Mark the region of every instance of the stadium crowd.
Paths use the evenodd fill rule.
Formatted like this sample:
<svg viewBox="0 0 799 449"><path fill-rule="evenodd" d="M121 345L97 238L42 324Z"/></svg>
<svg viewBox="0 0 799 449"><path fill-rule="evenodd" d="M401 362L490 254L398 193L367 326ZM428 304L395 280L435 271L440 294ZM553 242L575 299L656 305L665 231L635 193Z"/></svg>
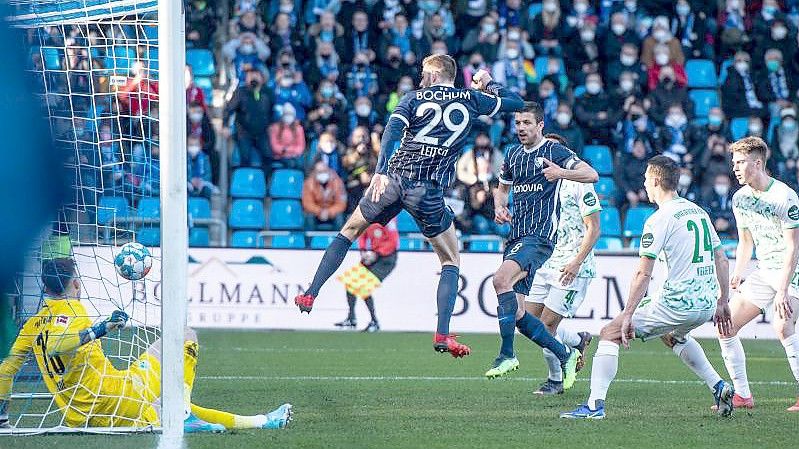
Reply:
<svg viewBox="0 0 799 449"><path fill-rule="evenodd" d="M642 182L646 158L663 153L681 164L679 193L707 208L721 235L735 238L731 199L738 183L730 178L729 143L745 135L763 136L771 146L770 171L796 189L799 179L799 129L795 104L797 95L799 0L725 0L707 2L696 0L546 0L539 2L516 0L237 0L228 7L213 0L193 0L187 3L186 26L187 48L212 50L224 79L231 85L222 105L212 106L210 86L198 86L189 66L186 71L188 115L189 190L192 195L209 197L218 191L222 145L216 140L232 139L231 167L262 167L266 184L276 169L299 169L305 173L301 199L306 230L334 230L356 205L375 168L382 127L402 96L417 85L421 58L432 53L451 53L460 64L456 84L470 86L472 74L481 68L525 98L540 102L545 110L545 131L563 135L573 149L603 174L597 189L604 204L621 210L647 204ZM79 33L52 26L40 38L41 45L66 46L63 64L76 71L50 72L45 78L47 92L58 92L58 84L72 83L72 108L113 110L125 118L114 123L97 122L102 161L90 161L92 151L86 151L88 166L103 167L84 178L104 177L103 187L152 194L157 192L157 79L148 75L154 59L147 45L131 54L130 73L123 84L109 88L110 77L100 79L82 74L81 69L104 64L90 52L102 47L102 33ZM481 117L471 146L457 163L457 182L448 192L448 203L457 214L457 228L464 234L503 234L506 230L493 224L492 191L504 153L514 142L512 117ZM83 106L74 100L74 89L91 84L106 94ZM112 135L128 136L133 143L117 149ZM220 139L209 119L222 116ZM73 125L78 135L91 125L78 119ZM70 54L70 44L87 46Z"/></svg>

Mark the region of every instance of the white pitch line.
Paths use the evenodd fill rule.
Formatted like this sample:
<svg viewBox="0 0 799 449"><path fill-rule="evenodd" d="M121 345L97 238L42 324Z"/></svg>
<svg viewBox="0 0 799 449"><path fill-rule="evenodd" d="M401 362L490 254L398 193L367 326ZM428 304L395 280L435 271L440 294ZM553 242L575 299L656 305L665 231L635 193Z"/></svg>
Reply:
<svg viewBox="0 0 799 449"><path fill-rule="evenodd" d="M198 379L209 380L261 380L292 381L480 381L484 382L519 381L531 382L544 380L544 378L530 377L508 377L498 381L490 381L483 377L449 376L199 376ZM626 383L649 384L704 384L698 380L668 380L646 379L615 379L614 382ZM750 385L783 386L795 386L797 382L781 381L750 381ZM589 382L591 379L579 378L577 382Z"/></svg>

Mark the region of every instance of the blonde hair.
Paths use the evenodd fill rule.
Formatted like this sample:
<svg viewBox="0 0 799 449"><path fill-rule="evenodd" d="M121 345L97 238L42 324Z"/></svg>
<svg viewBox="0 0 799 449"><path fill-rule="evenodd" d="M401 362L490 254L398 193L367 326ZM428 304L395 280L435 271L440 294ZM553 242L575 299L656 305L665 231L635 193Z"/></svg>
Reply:
<svg viewBox="0 0 799 449"><path fill-rule="evenodd" d="M732 153L739 153L746 156L753 155L765 163L768 159L769 155L769 150L765 141L759 137L752 136L748 137L745 137L731 144L728 150Z"/></svg>
<svg viewBox="0 0 799 449"><path fill-rule="evenodd" d="M442 78L448 81L454 81L456 76L457 68L457 64L451 56L447 55L431 55L423 59L422 66L424 67L428 67L433 71L438 72Z"/></svg>

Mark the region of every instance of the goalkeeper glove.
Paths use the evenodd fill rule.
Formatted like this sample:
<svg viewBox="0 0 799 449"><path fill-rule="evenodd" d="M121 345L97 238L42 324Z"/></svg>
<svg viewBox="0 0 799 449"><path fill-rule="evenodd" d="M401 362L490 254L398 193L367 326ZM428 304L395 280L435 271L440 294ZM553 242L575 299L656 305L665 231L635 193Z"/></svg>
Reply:
<svg viewBox="0 0 799 449"><path fill-rule="evenodd" d="M90 340L98 339L104 336L109 332L121 329L124 327L129 317L124 311L116 310L112 314L108 319L94 325L91 329Z"/></svg>

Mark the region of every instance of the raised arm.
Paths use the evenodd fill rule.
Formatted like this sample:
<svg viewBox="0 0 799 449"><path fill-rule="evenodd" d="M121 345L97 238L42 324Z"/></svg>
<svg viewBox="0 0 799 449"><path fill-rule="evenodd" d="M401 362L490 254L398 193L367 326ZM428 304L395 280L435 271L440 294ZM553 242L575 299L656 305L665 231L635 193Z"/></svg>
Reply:
<svg viewBox="0 0 799 449"><path fill-rule="evenodd" d="M599 181L599 175L592 167L583 161L578 162L572 169L563 168L552 162L544 158L543 161L546 166L542 171L548 181L554 181L558 179L566 179L581 183L593 183Z"/></svg>
<svg viewBox="0 0 799 449"><path fill-rule="evenodd" d="M124 327L128 319L128 315L124 312L120 310L115 310L109 318L88 328L81 330L77 334L68 332L56 337L51 335L50 341L54 343L48 346L48 357L70 352L84 345L102 337L112 331L118 330Z"/></svg>

